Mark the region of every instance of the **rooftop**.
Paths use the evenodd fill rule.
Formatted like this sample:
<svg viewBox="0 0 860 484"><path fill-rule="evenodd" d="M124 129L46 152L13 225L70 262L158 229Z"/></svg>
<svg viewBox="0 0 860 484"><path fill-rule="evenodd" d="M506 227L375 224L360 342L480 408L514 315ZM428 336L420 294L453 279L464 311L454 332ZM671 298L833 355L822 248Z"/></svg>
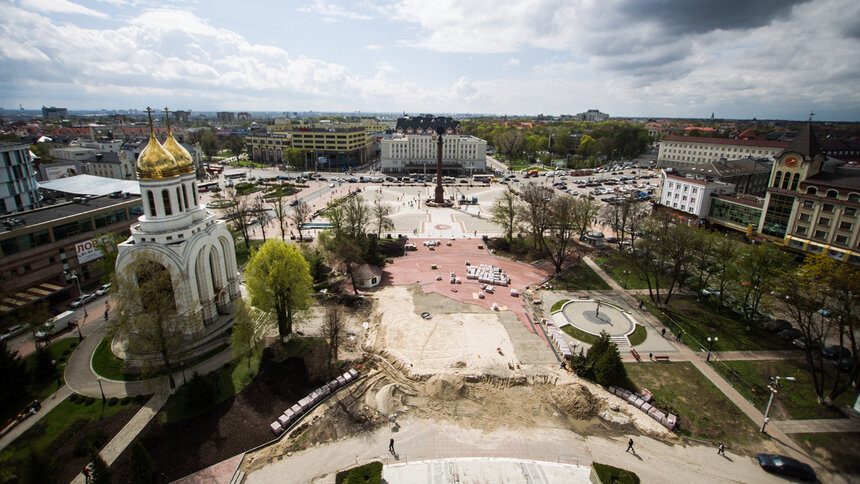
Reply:
<svg viewBox="0 0 860 484"><path fill-rule="evenodd" d="M87 175L78 175L39 183L40 188L46 189L79 196L98 196L107 195L119 191L135 195L140 196L140 188L138 180L123 180Z"/></svg>
<svg viewBox="0 0 860 484"><path fill-rule="evenodd" d="M679 142L700 143L719 144L723 145L746 146L785 148L790 144L788 142L764 140L760 139L754 139L748 140L724 138L701 137L687 136L671 135L662 140L664 142Z"/></svg>
<svg viewBox="0 0 860 484"><path fill-rule="evenodd" d="M67 202L57 203L28 211L11 214L0 218L0 229L6 228L6 232L0 231L0 235L21 229L74 216L115 206L119 208L140 203L139 195L129 198L112 198L105 196L76 202ZM6 225L3 222L14 219L22 221L19 223Z"/></svg>

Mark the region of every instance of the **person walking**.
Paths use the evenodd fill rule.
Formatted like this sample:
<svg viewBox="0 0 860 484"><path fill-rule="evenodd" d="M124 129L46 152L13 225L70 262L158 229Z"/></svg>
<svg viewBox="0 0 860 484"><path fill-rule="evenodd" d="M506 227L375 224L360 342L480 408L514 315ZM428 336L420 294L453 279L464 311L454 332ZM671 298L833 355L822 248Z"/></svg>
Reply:
<svg viewBox="0 0 860 484"><path fill-rule="evenodd" d="M661 334L662 332L662 335L665 339L666 330L667 329L663 328Z"/></svg>
<svg viewBox="0 0 860 484"><path fill-rule="evenodd" d="M719 441L718 446L718 455L722 455L725 456L725 447L723 443Z"/></svg>
<svg viewBox="0 0 860 484"><path fill-rule="evenodd" d="M390 440L389 447L389 451L393 454L395 454L394 444L394 440L392 437Z"/></svg>
<svg viewBox="0 0 860 484"><path fill-rule="evenodd" d="M628 447L626 451L627 452L631 452L632 450L632 453L636 454L634 447L633 449L634 443L631 437L628 442Z"/></svg>

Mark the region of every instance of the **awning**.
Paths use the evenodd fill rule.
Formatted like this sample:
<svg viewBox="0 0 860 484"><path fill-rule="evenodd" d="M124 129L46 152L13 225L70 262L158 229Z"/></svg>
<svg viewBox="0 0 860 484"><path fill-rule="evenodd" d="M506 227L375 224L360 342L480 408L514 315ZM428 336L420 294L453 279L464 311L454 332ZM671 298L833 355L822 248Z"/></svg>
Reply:
<svg viewBox="0 0 860 484"><path fill-rule="evenodd" d="M11 296L5 297L0 301L0 313L10 311L47 297L71 286L60 286L56 284L46 282L30 287Z"/></svg>

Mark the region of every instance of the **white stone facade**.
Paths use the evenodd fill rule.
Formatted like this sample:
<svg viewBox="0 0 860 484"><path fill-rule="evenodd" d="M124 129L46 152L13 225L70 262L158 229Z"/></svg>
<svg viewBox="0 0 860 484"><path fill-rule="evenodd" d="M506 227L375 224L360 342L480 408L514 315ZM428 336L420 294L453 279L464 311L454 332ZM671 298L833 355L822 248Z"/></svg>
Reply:
<svg viewBox="0 0 860 484"><path fill-rule="evenodd" d="M437 144L436 135L395 135L394 138L380 140L380 147L381 155L380 159L381 171L385 173L428 173L435 172L437 153ZM443 140L443 151L442 155L443 169L447 174L455 174L468 175L475 173L482 173L486 171L486 152L487 142L474 136L460 135L444 135Z"/></svg>
<svg viewBox="0 0 860 484"><path fill-rule="evenodd" d="M748 158L773 158L779 155L788 143L784 142L763 140L745 140L722 138L690 137L681 136L669 136L660 142L657 160L658 164L664 162L697 164L715 161Z"/></svg>
<svg viewBox="0 0 860 484"><path fill-rule="evenodd" d="M709 182L702 180L686 178L668 174L662 170L663 182L660 203L665 206L702 218L706 217L709 212L711 194L731 194L734 190L734 185L717 182Z"/></svg>

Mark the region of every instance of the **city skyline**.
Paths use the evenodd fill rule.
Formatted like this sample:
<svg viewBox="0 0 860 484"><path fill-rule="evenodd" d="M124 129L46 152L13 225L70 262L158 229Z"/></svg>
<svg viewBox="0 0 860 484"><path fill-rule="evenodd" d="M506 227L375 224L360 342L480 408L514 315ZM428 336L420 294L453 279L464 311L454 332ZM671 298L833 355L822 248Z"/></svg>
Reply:
<svg viewBox="0 0 860 484"><path fill-rule="evenodd" d="M608 2L545 0L525 2L472 2L399 0L387 2L338 2L319 0L278 3L252 2L239 8L226 1L178 3L129 0L7 0L0 22L6 34L0 41L0 65L5 73L0 103L4 108L58 106L73 110L103 108L116 109L154 105L201 111L439 112L547 115L574 114L594 107L617 117L722 118L805 120L812 111L820 121L860 121L860 63L850 61L860 56L860 4L846 0L712 2L661 0Z"/></svg>

